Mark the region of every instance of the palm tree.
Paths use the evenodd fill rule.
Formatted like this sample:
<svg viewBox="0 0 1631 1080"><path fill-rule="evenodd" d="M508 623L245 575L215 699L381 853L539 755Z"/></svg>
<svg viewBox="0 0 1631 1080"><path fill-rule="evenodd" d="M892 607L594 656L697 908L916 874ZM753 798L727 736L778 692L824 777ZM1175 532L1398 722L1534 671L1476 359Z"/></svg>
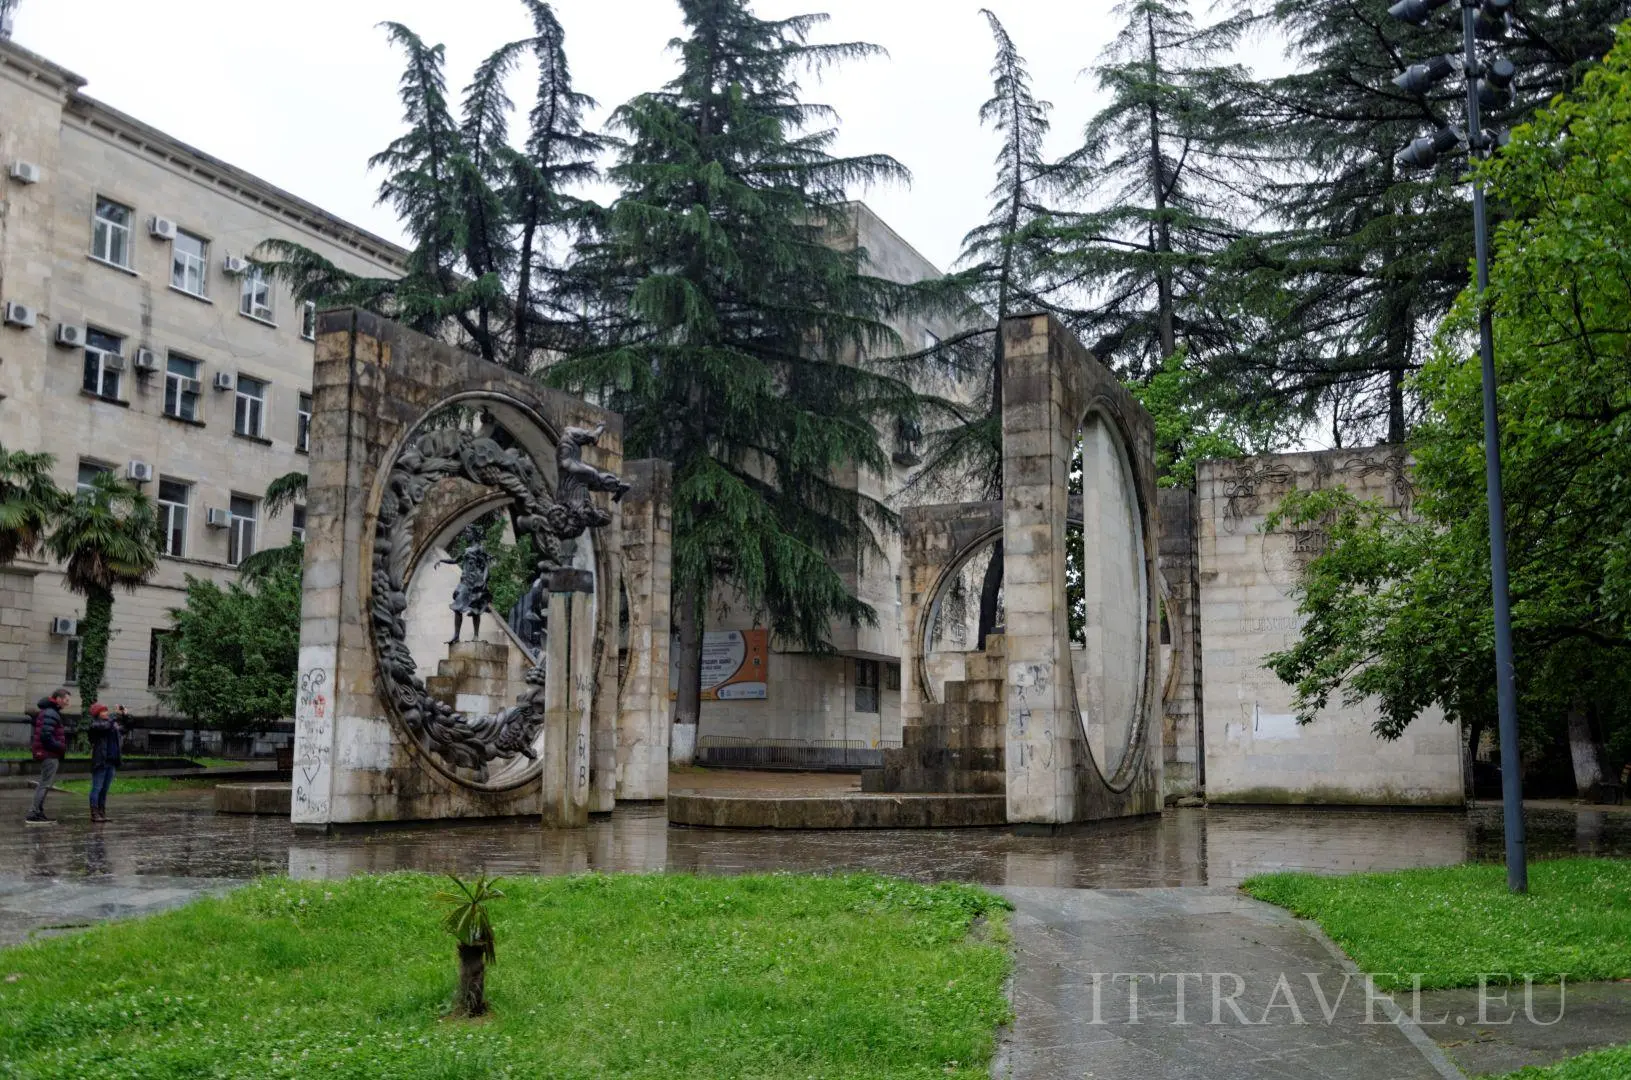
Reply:
<svg viewBox="0 0 1631 1080"><path fill-rule="evenodd" d="M51 520L64 508L69 498L50 480L55 458L49 454L6 450L0 445L0 566L10 563L20 556L34 554L44 539Z"/></svg>
<svg viewBox="0 0 1631 1080"><path fill-rule="evenodd" d="M474 883L467 883L450 874L450 878L459 891L438 893L436 899L451 906L442 919L442 928L456 939L459 962L459 982L454 1001L453 1014L474 1018L486 1014L485 973L487 965L496 960L496 939L487 905L505 895L495 887L499 879L490 879L483 873Z"/></svg>
<svg viewBox="0 0 1631 1080"><path fill-rule="evenodd" d="M238 564L241 578L252 583L269 577L283 567L303 568L303 542L297 539L286 545L256 551ZM268 485L263 498L263 506L268 518L277 516L282 510L303 500L308 488L308 478L305 472L289 472L275 479Z"/></svg>
<svg viewBox="0 0 1631 1080"><path fill-rule="evenodd" d="M101 686L111 628L114 588L132 590L150 580L157 568L162 533L152 500L137 487L109 473L100 473L65 505L46 545L52 556L64 564L65 585L72 591L86 597L85 617L81 620L78 679L85 705L93 703Z"/></svg>

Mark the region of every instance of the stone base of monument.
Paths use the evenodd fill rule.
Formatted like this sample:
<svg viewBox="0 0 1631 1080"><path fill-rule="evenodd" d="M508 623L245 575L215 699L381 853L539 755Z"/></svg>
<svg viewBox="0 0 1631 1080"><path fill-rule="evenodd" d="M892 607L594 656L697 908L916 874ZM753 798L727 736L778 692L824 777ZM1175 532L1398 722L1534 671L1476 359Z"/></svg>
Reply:
<svg viewBox="0 0 1631 1080"><path fill-rule="evenodd" d="M238 783L217 785L214 790L214 810L219 813L277 816L287 819L291 811L292 782L269 782L265 783Z"/></svg>
<svg viewBox="0 0 1631 1080"><path fill-rule="evenodd" d="M1008 665L1002 636L989 634L984 652L968 655L964 679L945 682L942 701L924 704L922 720L903 726L903 747L886 749L883 767L862 773L862 792L1004 795L1006 791L1004 684Z"/></svg>
<svg viewBox="0 0 1631 1080"><path fill-rule="evenodd" d="M501 644L475 640L459 642L449 646L447 658L439 661L437 674L424 680L430 694L461 713L476 715L496 712L512 703L525 688L524 678L519 668L512 668L510 648Z"/></svg>
<svg viewBox="0 0 1631 1080"><path fill-rule="evenodd" d="M848 793L829 795L753 795L730 793L670 792L667 804L670 824L720 828L820 829L990 827L1006 825L1006 796L1001 794L909 793L898 794Z"/></svg>

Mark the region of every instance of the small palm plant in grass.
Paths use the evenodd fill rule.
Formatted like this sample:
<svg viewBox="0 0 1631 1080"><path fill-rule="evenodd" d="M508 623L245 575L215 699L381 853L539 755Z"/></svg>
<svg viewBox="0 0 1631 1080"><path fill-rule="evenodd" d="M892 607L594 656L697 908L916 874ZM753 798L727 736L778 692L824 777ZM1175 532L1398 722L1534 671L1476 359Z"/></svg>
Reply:
<svg viewBox="0 0 1631 1080"><path fill-rule="evenodd" d="M485 998L485 973L487 965L496 960L494 931L487 905L492 901L503 898L504 894L495 887L499 879L489 879L484 873L471 884L449 874L458 891L437 893L437 900L452 905L442 919L442 927L456 939L459 962L459 980L453 1008L454 1015L477 1017L486 1014L488 1007Z"/></svg>

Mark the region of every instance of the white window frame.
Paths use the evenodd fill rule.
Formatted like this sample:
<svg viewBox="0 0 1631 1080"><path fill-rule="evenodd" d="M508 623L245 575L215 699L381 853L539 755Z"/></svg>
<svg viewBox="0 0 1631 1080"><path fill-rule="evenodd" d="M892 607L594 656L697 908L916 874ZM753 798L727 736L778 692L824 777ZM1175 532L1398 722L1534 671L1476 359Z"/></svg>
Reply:
<svg viewBox="0 0 1631 1080"><path fill-rule="evenodd" d="M109 371L105 365L109 357L122 357L123 337L95 328L88 328L85 350L85 365L81 386L85 391L107 400L120 400L120 392L123 383L121 371ZM89 344L91 333L117 342L117 350L110 350ZM95 368L95 390L87 385L93 364ZM106 391L111 378L112 392Z"/></svg>
<svg viewBox="0 0 1631 1080"><path fill-rule="evenodd" d="M169 669L176 644L176 631L157 628L151 628L150 633L150 650L149 657L148 688L158 690L168 690L170 685Z"/></svg>
<svg viewBox="0 0 1631 1080"><path fill-rule="evenodd" d="M183 380L199 381L203 370L201 361L179 353L169 352L166 356L164 415L172 418L194 423L201 422L199 417L202 395L195 391L183 391L180 384ZM171 370L170 365L177 362L194 365L190 377ZM190 398L191 416L183 413L183 402ZM171 411L170 404L173 397L176 409Z"/></svg>
<svg viewBox="0 0 1631 1080"><path fill-rule="evenodd" d="M308 341L315 341L317 306L314 301L305 301L302 308L302 318L300 334L301 338Z"/></svg>
<svg viewBox="0 0 1631 1080"><path fill-rule="evenodd" d="M309 453L310 441L310 432L312 413L312 394L302 391L297 397L297 427L295 447L298 452Z"/></svg>
<svg viewBox="0 0 1631 1080"><path fill-rule="evenodd" d="M266 402L270 382L239 374L235 381L234 433L251 438L263 439L266 428ZM259 394L248 394L244 388L246 381L258 385Z"/></svg>
<svg viewBox="0 0 1631 1080"><path fill-rule="evenodd" d="M126 270L132 270L134 209L114 200L97 195L93 209L93 234L90 254L93 259ZM103 207L112 207L124 213L125 219L122 223L103 216ZM124 259L113 258L114 237L120 237Z"/></svg>
<svg viewBox="0 0 1631 1080"><path fill-rule="evenodd" d="M160 547L162 555L174 558L182 558L186 555L188 512L190 507L192 486L186 482L160 476L155 498L162 532ZM177 502L163 497L165 483L175 484L183 489L182 502ZM178 532L180 541L179 547L172 544Z"/></svg>
<svg viewBox="0 0 1631 1080"><path fill-rule="evenodd" d="M202 299L208 299L208 276L210 243L206 238L184 230L178 230L177 238L172 243L172 255L170 277L171 288ZM196 255L181 250L180 245L182 238L196 241L200 247L200 254ZM195 275L198 286L196 290L187 286Z"/></svg>
<svg viewBox="0 0 1631 1080"><path fill-rule="evenodd" d="M233 495L229 497L229 510L228 565L238 566L255 551L255 535L259 506L259 501L247 496ZM240 515L232 508L232 502L243 501L249 505L250 511L248 515Z"/></svg>
<svg viewBox="0 0 1631 1080"><path fill-rule="evenodd" d="M240 275L240 314L257 321L275 326L272 286L260 268L252 266Z"/></svg>
<svg viewBox="0 0 1631 1080"><path fill-rule="evenodd" d="M291 508L291 541L305 542L307 529L306 524L307 506L303 503L296 503Z"/></svg>

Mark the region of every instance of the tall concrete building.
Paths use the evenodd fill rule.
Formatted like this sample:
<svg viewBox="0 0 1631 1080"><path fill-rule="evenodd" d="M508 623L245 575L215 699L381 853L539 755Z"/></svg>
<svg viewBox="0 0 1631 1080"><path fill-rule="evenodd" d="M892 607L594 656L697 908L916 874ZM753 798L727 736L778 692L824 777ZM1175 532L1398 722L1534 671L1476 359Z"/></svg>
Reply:
<svg viewBox="0 0 1631 1080"><path fill-rule="evenodd" d="M272 479L303 468L316 313L279 286L243 272L241 259L269 237L292 240L317 250L346 270L373 276L397 275L407 254L402 249L83 94L86 80L6 40L0 40L0 390L0 446L55 454L57 484L69 490L102 469L139 481L158 504L164 525L164 557L153 584L117 598L102 701L126 703L136 716L162 716L165 633L189 577L232 580L235 565L254 550L285 543L302 528L302 508L269 519L260 499ZM76 626L84 600L66 590L58 567L39 560L0 567L0 716L11 720L56 685L76 681Z"/></svg>

